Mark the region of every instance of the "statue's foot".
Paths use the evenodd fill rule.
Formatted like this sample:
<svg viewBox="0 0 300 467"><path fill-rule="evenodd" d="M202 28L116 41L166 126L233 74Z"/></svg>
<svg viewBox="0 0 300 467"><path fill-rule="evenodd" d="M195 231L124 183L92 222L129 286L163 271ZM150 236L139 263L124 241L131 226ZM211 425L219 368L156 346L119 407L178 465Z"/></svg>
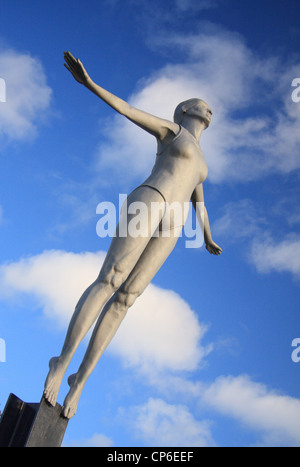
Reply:
<svg viewBox="0 0 300 467"><path fill-rule="evenodd" d="M53 357L49 362L49 372L45 382L44 393L44 398L53 406L55 407L58 394L60 387L65 371L65 370L60 361L60 357Z"/></svg>
<svg viewBox="0 0 300 467"><path fill-rule="evenodd" d="M77 379L77 374L72 374L68 379L68 383L70 386L70 390L65 399L63 406L63 410L62 414L65 418L69 419L73 417L76 413L78 404L81 394L83 387L83 385L78 383Z"/></svg>

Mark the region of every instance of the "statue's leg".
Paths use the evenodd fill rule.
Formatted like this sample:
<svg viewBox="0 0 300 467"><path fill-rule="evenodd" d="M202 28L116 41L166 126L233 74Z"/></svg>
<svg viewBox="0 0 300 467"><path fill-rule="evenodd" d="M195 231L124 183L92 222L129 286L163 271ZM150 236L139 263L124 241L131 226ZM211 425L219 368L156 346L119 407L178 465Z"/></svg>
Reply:
<svg viewBox="0 0 300 467"><path fill-rule="evenodd" d="M113 338L125 316L129 307L132 306L136 299L145 289L171 252L175 245L178 237L170 236L169 238L163 237L153 237L148 244L138 262L127 279L105 306L95 326L90 342L83 360L77 373L69 378L70 390L64 402L64 416L71 418L76 412L78 402L83 388L99 359Z"/></svg>
<svg viewBox="0 0 300 467"><path fill-rule="evenodd" d="M50 404L55 405L60 385L65 372L79 344L99 316L105 304L127 278L142 254L148 243L155 228L154 223L159 223L164 212L158 218L152 219L151 209L144 209L140 222L143 226L143 236L135 237L126 232L126 226L129 230L137 215L123 211L115 236L112 241L99 275L95 282L84 292L77 305L70 322L65 340L60 356L51 359L49 365L50 369L45 384L44 395ZM154 203L160 203L164 201L160 193L148 187L141 187L133 192L128 199L128 210L133 203L140 202L146 207Z"/></svg>

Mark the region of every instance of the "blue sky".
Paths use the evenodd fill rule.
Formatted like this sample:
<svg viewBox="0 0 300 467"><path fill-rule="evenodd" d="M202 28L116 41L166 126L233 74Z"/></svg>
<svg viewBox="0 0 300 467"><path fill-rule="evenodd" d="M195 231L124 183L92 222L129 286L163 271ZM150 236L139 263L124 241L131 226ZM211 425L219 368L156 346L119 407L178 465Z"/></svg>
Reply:
<svg viewBox="0 0 300 467"><path fill-rule="evenodd" d="M300 250L299 172L300 164L300 102L293 98L292 80L300 77L298 1L176 0L39 1L1 0L0 77L6 82L6 102L0 102L0 238L0 338L5 342L6 362L0 362L0 410L11 391L26 401L40 401L49 359L60 351L71 314L83 290L95 279L110 241L96 236L97 204L104 201L118 202L119 193L127 193L147 176L154 162L155 142L75 82L63 66L63 50L68 50L81 59L94 81L138 107L167 119L171 118L176 105L186 98L201 97L215 110L210 128L202 136L201 143L210 172L203 188L214 239L224 249L221 257L210 256L205 249L187 249L183 238L142 297L138 299L84 389L76 416L70 421L64 443L71 446L300 446L300 400L299 385L300 363L292 361L292 341L300 336L299 300ZM68 374L75 372L88 344L84 341L76 354ZM64 380L58 401L62 404L68 386Z"/></svg>

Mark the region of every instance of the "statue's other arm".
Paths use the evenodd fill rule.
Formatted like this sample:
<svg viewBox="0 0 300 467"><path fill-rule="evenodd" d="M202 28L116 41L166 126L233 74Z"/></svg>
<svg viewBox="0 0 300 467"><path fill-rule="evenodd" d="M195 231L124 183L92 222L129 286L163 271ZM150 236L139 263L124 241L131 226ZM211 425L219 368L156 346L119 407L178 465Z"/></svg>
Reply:
<svg viewBox="0 0 300 467"><path fill-rule="evenodd" d="M160 141L164 139L170 131L177 135L178 131L178 125L173 122L154 116L141 110L137 109L118 97L96 84L90 77L79 59L75 59L70 52L65 52L64 55L66 63L65 66L72 74L75 79L86 87L110 106L119 113L124 116L137 125L160 140Z"/></svg>
<svg viewBox="0 0 300 467"><path fill-rule="evenodd" d="M210 226L209 219L206 207L204 203L203 183L197 185L192 195L191 199L192 203L197 215L198 220L200 224L203 228L203 232L206 248L211 254L218 255L222 254L222 249L214 242L212 238ZM200 215L202 210L203 215L204 216ZM198 205L197 207L197 203L201 203Z"/></svg>

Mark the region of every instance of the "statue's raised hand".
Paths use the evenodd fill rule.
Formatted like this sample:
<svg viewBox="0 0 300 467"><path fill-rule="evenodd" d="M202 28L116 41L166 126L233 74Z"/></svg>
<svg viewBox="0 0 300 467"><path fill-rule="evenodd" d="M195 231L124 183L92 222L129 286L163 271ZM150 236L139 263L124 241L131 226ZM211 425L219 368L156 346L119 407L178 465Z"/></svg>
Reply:
<svg viewBox="0 0 300 467"><path fill-rule="evenodd" d="M87 85L86 84L89 78L89 76L80 60L75 58L69 51L65 52L64 51L64 56L66 63L64 63L64 65L71 73L75 79L77 81L81 84Z"/></svg>

